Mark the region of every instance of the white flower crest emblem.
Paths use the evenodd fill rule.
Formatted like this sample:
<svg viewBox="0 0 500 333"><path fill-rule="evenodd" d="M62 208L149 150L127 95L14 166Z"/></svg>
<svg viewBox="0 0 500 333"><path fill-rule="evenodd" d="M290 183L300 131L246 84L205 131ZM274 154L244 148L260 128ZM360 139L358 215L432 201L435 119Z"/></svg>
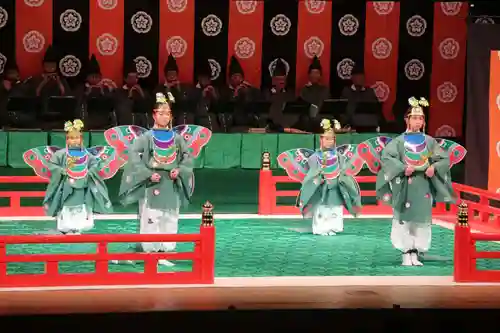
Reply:
<svg viewBox="0 0 500 333"><path fill-rule="evenodd" d="M305 0L304 3L305 6L308 12L312 14L319 14L323 12L325 8L326 4L326 1L320 0Z"/></svg>
<svg viewBox="0 0 500 333"><path fill-rule="evenodd" d="M43 35L39 32L34 30L27 32L23 38L23 45L26 52L31 53L36 53L41 52L45 45L45 39Z"/></svg>
<svg viewBox="0 0 500 333"><path fill-rule="evenodd" d="M237 56L242 59L246 59L250 58L254 55L255 51L255 42L249 38L247 37L243 37L236 41L236 42L234 46L234 50Z"/></svg>
<svg viewBox="0 0 500 333"><path fill-rule="evenodd" d="M119 0L98 0L98 4L100 8L106 10L110 10L114 9L117 5L117 1Z"/></svg>
<svg viewBox="0 0 500 333"><path fill-rule="evenodd" d="M405 64L404 68L406 77L410 80L414 81L419 80L422 78L425 72L425 67L423 63L420 60L416 59L412 59Z"/></svg>
<svg viewBox="0 0 500 333"><path fill-rule="evenodd" d="M104 33L97 38L96 45L98 50L101 55L105 55L107 56L115 54L118 48L118 39L111 34L109 33Z"/></svg>
<svg viewBox="0 0 500 333"><path fill-rule="evenodd" d="M251 14L255 12L257 5L257 1L242 0L238 0L237 2L236 0L236 7L239 13L244 14Z"/></svg>
<svg viewBox="0 0 500 333"><path fill-rule="evenodd" d="M4 27L7 24L8 20L8 12L2 7L0 7L0 29Z"/></svg>
<svg viewBox="0 0 500 333"><path fill-rule="evenodd" d="M69 10L66 10L61 14L59 19L62 29L69 32L75 32L79 30L82 23L82 18L80 14L76 11L72 9L67 9Z"/></svg>
<svg viewBox="0 0 500 333"><path fill-rule="evenodd" d="M167 0L167 6L170 11L176 13L178 13L182 12L186 9L188 0Z"/></svg>
<svg viewBox="0 0 500 333"><path fill-rule="evenodd" d="M143 11L137 11L131 18L131 24L133 29L136 33L140 33L143 34L147 33L151 30L153 22L151 16L147 13Z"/></svg>
<svg viewBox="0 0 500 333"><path fill-rule="evenodd" d="M1 53L0 54L0 74L2 74L4 72L5 66L7 62L7 57Z"/></svg>
<svg viewBox="0 0 500 333"><path fill-rule="evenodd" d="M373 3L373 7L375 11L378 15L386 15L390 14L393 10L394 6L394 1L374 1Z"/></svg>
<svg viewBox="0 0 500 333"><path fill-rule="evenodd" d="M456 58L457 57L459 53L460 47L459 43L454 39L452 38L446 38L440 43L439 47L440 55L441 55L443 59L447 59L447 60Z"/></svg>
<svg viewBox="0 0 500 333"><path fill-rule="evenodd" d="M460 11L462 6L462 2L441 2L441 9L444 14L448 16L454 16L458 15Z"/></svg>
<svg viewBox="0 0 500 333"><path fill-rule="evenodd" d="M215 15L211 14L209 14L202 20L201 25L203 33L207 36L217 36L222 30L223 23L220 18Z"/></svg>
<svg viewBox="0 0 500 333"><path fill-rule="evenodd" d="M356 34L358 30L359 26L359 22L357 18L351 14L347 14L340 18L340 19L338 23L338 26L342 35L348 36L352 36Z"/></svg>
<svg viewBox="0 0 500 333"><path fill-rule="evenodd" d="M39 7L44 4L44 0L24 0L24 2L27 6L32 7Z"/></svg>
<svg viewBox="0 0 500 333"><path fill-rule="evenodd" d="M80 72L82 66L81 62L78 58L73 55L67 55L61 59L59 63L59 68L62 74L67 77L73 77L77 76Z"/></svg>
<svg viewBox="0 0 500 333"><path fill-rule="evenodd" d="M446 81L437 87L437 96L439 101L443 103L452 103L456 98L458 94L458 90L457 88L452 82Z"/></svg>
<svg viewBox="0 0 500 333"><path fill-rule="evenodd" d="M284 36L288 34L290 30L292 24L290 20L286 15L282 14L278 14L271 19L270 24L271 31L276 35L279 36Z"/></svg>
<svg viewBox="0 0 500 333"><path fill-rule="evenodd" d="M373 56L377 59L384 59L388 58L391 54L392 48L392 43L387 39L382 37L377 39L372 43L372 52Z"/></svg>
<svg viewBox="0 0 500 333"><path fill-rule="evenodd" d="M152 64L150 60L143 56L139 56L134 59L134 60L136 67L137 73L139 78L147 78L151 74L152 68Z"/></svg>
<svg viewBox="0 0 500 333"><path fill-rule="evenodd" d="M456 132L454 128L449 125L441 125L436 131L435 136L438 137L454 137L456 136Z"/></svg>
<svg viewBox="0 0 500 333"><path fill-rule="evenodd" d="M407 20L406 26L408 34L413 37L419 37L423 35L426 31L427 25L427 23L425 19L419 15L414 15Z"/></svg>
<svg viewBox="0 0 500 333"><path fill-rule="evenodd" d="M304 42L304 49L305 55L309 58L313 58L315 55L320 58L324 49L324 44L322 40L318 37L317 36L313 36L309 38Z"/></svg>
<svg viewBox="0 0 500 333"><path fill-rule="evenodd" d="M167 50L173 57L178 58L183 57L187 49L187 42L180 36L172 36L167 40L166 45Z"/></svg>
<svg viewBox="0 0 500 333"><path fill-rule="evenodd" d="M390 94L390 89L388 85L385 82L381 81L377 81L371 86L380 102L386 102Z"/></svg>
<svg viewBox="0 0 500 333"><path fill-rule="evenodd" d="M337 65L337 73L340 78L344 80L347 80L351 78L351 74L352 70L354 67L355 63L352 59L348 58L343 58Z"/></svg>

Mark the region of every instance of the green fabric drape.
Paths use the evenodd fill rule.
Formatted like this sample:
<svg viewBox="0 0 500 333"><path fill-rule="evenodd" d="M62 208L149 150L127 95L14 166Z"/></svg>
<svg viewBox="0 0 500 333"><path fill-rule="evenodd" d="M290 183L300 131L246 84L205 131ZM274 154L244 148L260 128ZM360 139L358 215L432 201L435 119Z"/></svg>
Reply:
<svg viewBox="0 0 500 333"><path fill-rule="evenodd" d="M0 131L0 166L6 166L7 164L8 144L8 133L4 132L5 131Z"/></svg>
<svg viewBox="0 0 500 333"><path fill-rule="evenodd" d="M22 131L18 132L8 132L8 165L13 168L24 168L28 167L25 163L23 157L24 152L30 149L35 147L44 146L48 145L48 136L47 132L27 132Z"/></svg>
<svg viewBox="0 0 500 333"><path fill-rule="evenodd" d="M209 143L194 162L194 168L226 169L231 168L259 169L261 165L261 156L264 151L269 151L272 157L272 169L278 168L276 160L278 154L289 149L302 148L315 149L319 148L319 136L304 134L275 134L239 133L232 134L214 133ZM61 131L51 132L0 132L0 166L7 165L16 168L26 168L21 153L31 148L46 145L65 146L65 133ZM368 133L360 134L337 134L337 144L356 144L378 135L395 136L390 134ZM85 146L92 146L107 145L102 132L92 131L84 134Z"/></svg>
<svg viewBox="0 0 500 333"><path fill-rule="evenodd" d="M280 152L278 149L278 134L250 134L248 135L242 135L241 148L241 168L250 169L259 169L261 166L261 156L264 151L268 151L273 156L277 156ZM272 158L271 165L272 169L277 167L277 160Z"/></svg>

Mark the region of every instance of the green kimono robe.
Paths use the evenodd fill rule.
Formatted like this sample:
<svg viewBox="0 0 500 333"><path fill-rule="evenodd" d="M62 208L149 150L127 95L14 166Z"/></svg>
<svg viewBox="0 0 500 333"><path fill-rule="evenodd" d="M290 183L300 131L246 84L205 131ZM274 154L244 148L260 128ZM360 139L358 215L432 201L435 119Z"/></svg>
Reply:
<svg viewBox="0 0 500 333"><path fill-rule="evenodd" d="M145 199L147 203L148 208L156 210L175 210L188 204L192 195L194 188L193 159L183 138L176 134L174 140L175 149L177 154L175 160L168 164L160 164L154 157L154 145L152 132L148 131L134 141L129 152L129 160L125 167L121 183L119 194L120 199L123 205L127 205L138 202ZM169 175L170 171L176 168L180 169L177 179L172 180ZM151 177L154 173L158 173L161 177L160 181L156 183L151 181Z"/></svg>
<svg viewBox="0 0 500 333"><path fill-rule="evenodd" d="M43 203L43 206L48 216L58 217L58 229L62 231L87 229L93 227L93 222L87 222L91 225L78 220L85 219L92 221L92 213L99 213L103 214L112 212L112 206L108 194L107 188L105 184L98 174L98 164L94 156L87 152L88 160L87 172L84 177L77 179L72 178L68 176L67 159L67 153L66 149L62 149L55 152L48 163L48 167L51 173L50 180ZM60 214L66 212L68 214Z"/></svg>
<svg viewBox="0 0 500 333"><path fill-rule="evenodd" d="M299 207L303 216L308 217L312 216L319 206L326 206L330 207L339 206L345 206L348 211L354 215L357 213L357 208L361 207L361 199L359 187L355 179L351 176L346 175L347 163L344 156L336 154L338 160L334 164L327 166L322 165L322 152L319 150L308 159L309 169L303 181L299 196ZM329 179L331 173L339 174L335 178Z"/></svg>
<svg viewBox="0 0 500 333"><path fill-rule="evenodd" d="M405 148L405 133L391 141L383 150L381 156L381 170L378 174L376 183L377 197L393 207L395 220L409 222L418 222L428 224L432 223L432 211L433 201L440 202L455 202L456 198L452 188L450 170L450 161L448 153L444 151L432 137L425 135L426 152L427 156L420 157L427 160L422 166L415 167L415 171L408 178L405 174L408 159L414 155ZM433 177L429 178L424 174L429 165L434 166L435 173Z"/></svg>

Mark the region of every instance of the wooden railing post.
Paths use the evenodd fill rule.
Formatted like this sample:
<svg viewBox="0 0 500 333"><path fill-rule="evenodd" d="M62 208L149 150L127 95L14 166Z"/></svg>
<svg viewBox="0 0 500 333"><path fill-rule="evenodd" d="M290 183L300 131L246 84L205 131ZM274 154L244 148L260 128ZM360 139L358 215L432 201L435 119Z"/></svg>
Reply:
<svg viewBox="0 0 500 333"><path fill-rule="evenodd" d="M213 210L213 205L208 201L203 205L202 222L200 227L201 243L200 259L201 261L201 277L202 283L210 284L214 283L215 271L215 232Z"/></svg>
<svg viewBox="0 0 500 333"><path fill-rule="evenodd" d="M272 171L270 167L271 161L271 157L269 152L265 151L262 154L261 167L259 175L259 182L258 205L258 213L261 215L271 215L276 204L275 187L273 179Z"/></svg>
<svg viewBox="0 0 500 333"><path fill-rule="evenodd" d="M470 226L468 222L469 215L468 214L468 205L463 201L458 207L457 222L455 226L454 249L454 278L455 282L466 282L470 277L472 268L471 247L471 233Z"/></svg>

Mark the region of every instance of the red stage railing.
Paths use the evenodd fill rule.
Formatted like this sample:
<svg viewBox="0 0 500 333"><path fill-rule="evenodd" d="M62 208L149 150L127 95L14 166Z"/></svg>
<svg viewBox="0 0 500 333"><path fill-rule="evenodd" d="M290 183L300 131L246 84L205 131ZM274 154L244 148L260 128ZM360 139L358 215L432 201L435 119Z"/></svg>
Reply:
<svg viewBox="0 0 500 333"><path fill-rule="evenodd" d="M298 207L291 205L278 205L277 201L279 197L297 197L300 191L296 190L277 190L276 185L279 183L297 183L296 181L291 179L287 176L275 176L272 174L272 170L261 169L259 179L259 192L258 213L262 215L293 215L300 214L300 211ZM362 214L391 214L392 210L390 206L384 205L378 200L376 204L364 205L361 211ZM368 183L373 183L376 181L376 177L372 176L361 176L356 178L359 184ZM376 197L376 191L372 190L361 190L361 196L366 197Z"/></svg>
<svg viewBox="0 0 500 333"><path fill-rule="evenodd" d="M204 222L200 227L200 234L123 235L119 234L81 235L40 235L18 236L0 236L0 287L68 286L109 285L175 284L213 284L214 280L215 248L215 227L204 218ZM18 244L62 244L65 243L97 243L97 252L92 254L19 254L11 255L7 254L7 245ZM108 244L113 243L134 243L138 242L195 242L194 252L176 253L108 253ZM117 273L108 271L110 260L144 261L144 273ZM45 274L8 274L8 263L45 262ZM72 273L64 274L59 271L59 263L70 261L95 261L95 273ZM158 272L158 259L175 260L191 260L193 263L191 272Z"/></svg>
<svg viewBox="0 0 500 333"><path fill-rule="evenodd" d="M199 234L126 235L114 234L88 235L39 235L17 236L0 236L0 287L76 286L81 285L129 285L152 284L213 284L214 280L215 250L215 230L213 223L212 206L208 201L203 207L202 223ZM97 252L90 254L19 254L11 255L7 254L7 246L15 244L62 244L65 243L97 243ZM107 246L111 243L130 243L150 242L195 242L194 252L176 253L110 253ZM21 198L45 197L45 191L0 191L0 197L10 198L8 207L0 207L0 216L44 216L43 207L31 207L21 206ZM117 260L144 261L144 273L122 273L108 272L110 260ZM45 274L8 274L8 263L45 262ZM158 272L157 267L159 259L174 260L192 260L192 272ZM71 261L95 261L95 271L91 273L74 273L64 274L59 271L59 263ZM47 181L36 176L1 176L0 180L1 184L38 183L47 183Z"/></svg>
<svg viewBox="0 0 500 333"><path fill-rule="evenodd" d="M13 216L44 216L44 211L42 206L21 206L21 198L44 198L45 194L45 191L0 191L0 198L9 198L9 206L0 206L0 216L4 216L8 217ZM48 181L37 176L0 176L0 184L21 184L48 183Z"/></svg>
<svg viewBox="0 0 500 333"><path fill-rule="evenodd" d="M263 161L263 166L260 171L259 178L258 213L262 215L293 215L300 214L299 208L294 205L277 205L278 197L298 197L299 190L277 190L277 183L299 183L286 176L274 176L272 171L267 163ZM392 214L392 208L377 199L375 204L364 204L360 213L377 215L386 214ZM356 179L359 184L376 183L376 176L357 176ZM449 214L445 204L439 203L433 209L434 214ZM367 197L376 198L376 190L361 190L360 192L362 197Z"/></svg>
<svg viewBox="0 0 500 333"><path fill-rule="evenodd" d="M500 282L500 270L478 270L477 265L477 259L500 259L500 251L477 251L476 242L481 241L500 241L500 233L490 234L472 232L471 227L468 223L470 209L464 201L458 208L459 212L458 220L455 229L454 252L454 276L455 282Z"/></svg>

